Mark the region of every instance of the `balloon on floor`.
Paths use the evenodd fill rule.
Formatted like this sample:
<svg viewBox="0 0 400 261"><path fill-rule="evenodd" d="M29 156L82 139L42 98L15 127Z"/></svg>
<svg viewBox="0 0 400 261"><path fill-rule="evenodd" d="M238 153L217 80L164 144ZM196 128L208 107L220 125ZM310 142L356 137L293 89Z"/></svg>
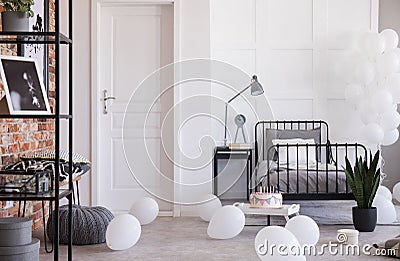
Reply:
<svg viewBox="0 0 400 261"><path fill-rule="evenodd" d="M135 245L138 241L141 235L141 226L137 218L129 214L123 214L114 218L109 224L107 228L106 235L106 244L110 249L115 250L125 250Z"/></svg>
<svg viewBox="0 0 400 261"><path fill-rule="evenodd" d="M285 228L277 226L269 226L260 230L257 234L255 240L255 249L258 256L261 260L273 261L284 260L292 261L301 260L306 260L302 252L301 247L298 240L296 239L295 235ZM285 246L285 253L281 253L277 250L280 245Z"/></svg>
<svg viewBox="0 0 400 261"><path fill-rule="evenodd" d="M377 208L377 223L380 224L386 224L393 223L397 218L396 210L395 209L394 204L382 195L376 195L372 205L373 206Z"/></svg>
<svg viewBox="0 0 400 261"><path fill-rule="evenodd" d="M159 211L159 207L157 202L152 198L146 197L144 197L134 202L131 207L129 213L130 214L136 217L139 221L141 225L145 225L149 224L155 220L158 215Z"/></svg>
<svg viewBox="0 0 400 261"><path fill-rule="evenodd" d="M396 184L393 188L393 196L399 203L400 201L400 182Z"/></svg>
<svg viewBox="0 0 400 261"><path fill-rule="evenodd" d="M228 239L232 238L236 236L243 230L245 223L245 217L243 212L239 208L234 206L229 205L218 209L212 217L209 224L207 231L208 236L215 239Z"/></svg>
<svg viewBox="0 0 400 261"><path fill-rule="evenodd" d="M386 187L381 185L378 187L377 194L378 195L380 195L387 199L387 200L392 201L392 192Z"/></svg>
<svg viewBox="0 0 400 261"><path fill-rule="evenodd" d="M210 194L203 196L201 200L202 203L197 206L197 210L200 217L205 221L209 222L216 211L222 207L222 206L221 202L217 196Z"/></svg>
<svg viewBox="0 0 400 261"><path fill-rule="evenodd" d="M300 244L302 246L306 244L310 244L314 245L318 242L320 235L320 233L319 228L316 222L311 218L307 216L301 215L292 218L287 221L285 228L288 230L296 237Z"/></svg>

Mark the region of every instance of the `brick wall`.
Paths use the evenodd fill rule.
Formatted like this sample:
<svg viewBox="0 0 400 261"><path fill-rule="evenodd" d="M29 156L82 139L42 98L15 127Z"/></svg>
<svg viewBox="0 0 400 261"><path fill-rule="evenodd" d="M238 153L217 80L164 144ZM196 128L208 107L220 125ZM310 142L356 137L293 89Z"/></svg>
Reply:
<svg viewBox="0 0 400 261"><path fill-rule="evenodd" d="M38 152L54 149L54 128L55 130L54 120L36 119L0 119L0 167L16 162L20 156L29 155ZM50 81L49 86L49 102L53 112L54 107L55 85L54 65L55 65L54 45L49 45L49 77ZM26 216L32 217L34 229L43 224L42 213L42 206L41 202L27 202L25 210ZM0 217L14 216L18 216L18 205L15 201L12 207L5 208L7 202L0 202ZM4 55L16 55L16 45L0 45L0 53ZM54 1L50 1L50 31L54 31ZM3 85L0 82L0 98L4 97ZM48 216L48 202L45 207L45 215Z"/></svg>

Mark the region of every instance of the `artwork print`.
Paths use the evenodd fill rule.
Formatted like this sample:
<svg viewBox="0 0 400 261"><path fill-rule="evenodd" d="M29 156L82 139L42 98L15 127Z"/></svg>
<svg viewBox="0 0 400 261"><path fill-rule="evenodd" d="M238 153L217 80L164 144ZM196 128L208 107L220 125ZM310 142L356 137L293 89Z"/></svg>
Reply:
<svg viewBox="0 0 400 261"><path fill-rule="evenodd" d="M43 80L46 90L48 85L48 45L38 44L31 43L33 44L25 44L23 48L23 56L26 57L31 58L35 60L38 67L39 72L43 73ZM48 0L35 0L35 4L31 7L34 13L34 17L29 18L29 27L31 32L44 32L48 31Z"/></svg>
<svg viewBox="0 0 400 261"><path fill-rule="evenodd" d="M10 114L49 114L50 112L47 94L41 81L41 77L38 72L35 60L28 58L12 56L0 56L0 62L1 76L3 81L8 107Z"/></svg>

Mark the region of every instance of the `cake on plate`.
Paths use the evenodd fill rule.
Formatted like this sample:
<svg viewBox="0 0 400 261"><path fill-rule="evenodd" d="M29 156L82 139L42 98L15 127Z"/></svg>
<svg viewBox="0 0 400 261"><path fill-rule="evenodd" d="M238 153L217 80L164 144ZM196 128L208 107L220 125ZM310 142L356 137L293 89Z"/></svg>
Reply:
<svg viewBox="0 0 400 261"><path fill-rule="evenodd" d="M257 208L281 208L283 204L283 200L282 195L281 193L270 193L256 192L250 194L250 207Z"/></svg>

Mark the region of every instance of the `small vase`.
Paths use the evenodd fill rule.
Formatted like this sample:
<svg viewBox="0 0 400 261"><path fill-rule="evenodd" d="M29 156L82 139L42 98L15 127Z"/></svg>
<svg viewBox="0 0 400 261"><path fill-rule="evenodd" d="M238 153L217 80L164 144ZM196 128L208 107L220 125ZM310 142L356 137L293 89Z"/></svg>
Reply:
<svg viewBox="0 0 400 261"><path fill-rule="evenodd" d="M27 13L26 12L16 11L5 11L1 13L2 21L2 31L5 32L28 32L29 30L29 18Z"/></svg>
<svg viewBox="0 0 400 261"><path fill-rule="evenodd" d="M373 232L376 226L377 220L377 211L376 207L374 207L366 209L359 208L357 207L353 207L352 212L353 222L355 229L356 229L361 232Z"/></svg>

